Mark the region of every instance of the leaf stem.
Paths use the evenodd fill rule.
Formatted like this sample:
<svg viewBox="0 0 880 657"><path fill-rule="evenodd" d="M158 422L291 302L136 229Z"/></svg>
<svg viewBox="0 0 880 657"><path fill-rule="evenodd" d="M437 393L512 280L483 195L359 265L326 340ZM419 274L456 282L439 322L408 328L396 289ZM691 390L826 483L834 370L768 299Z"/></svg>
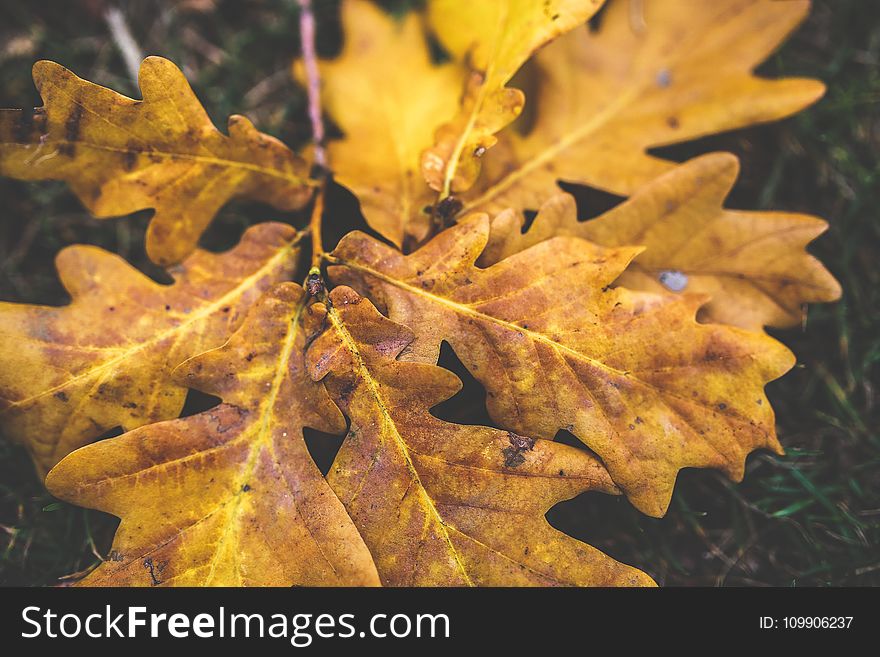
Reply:
<svg viewBox="0 0 880 657"><path fill-rule="evenodd" d="M319 187L316 192L315 196L309 224L309 231L311 235L312 255L312 269L320 266L322 258L325 252L323 247L322 238L322 221L326 183L322 180Z"/></svg>

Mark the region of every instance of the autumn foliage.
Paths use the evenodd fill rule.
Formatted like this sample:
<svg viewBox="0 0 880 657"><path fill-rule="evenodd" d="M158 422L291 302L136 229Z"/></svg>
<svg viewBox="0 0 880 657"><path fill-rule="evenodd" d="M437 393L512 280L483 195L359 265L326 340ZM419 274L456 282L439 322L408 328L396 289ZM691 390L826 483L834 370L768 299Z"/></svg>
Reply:
<svg viewBox="0 0 880 657"><path fill-rule="evenodd" d="M342 2L343 51L320 65L321 105L344 135L326 146L331 178L354 193L371 233L352 231L334 245L323 244L322 226L348 220L322 211L326 181L310 147L299 155L240 116L230 117L226 135L214 127L177 66L159 57L146 58L140 72L141 100L129 99L44 60L33 67L43 107L0 112L0 174L28 180L62 179L96 217L109 219L147 208L155 210L146 235L147 254L174 278L173 285L159 285L115 255L91 246L72 246L58 254L56 269L72 300L63 308L0 303L0 429L26 447L54 496L122 518L108 559L80 581L84 585L541 585L652 585L652 578L551 527L544 515L553 505L588 490L624 496L644 514L663 516L681 468L715 468L740 481L748 453L760 448L782 453L765 385L793 368L795 356L763 328L796 326L808 302L834 301L841 288L805 247L827 227L818 217L724 208L740 169L735 155L711 152L677 165L649 153L649 149L790 115L820 98L824 86L813 79L762 79L751 73L805 16L807 1L643 2L636 21L627 0L611 0L592 24L603 0L429 0L425 10L396 19L366 0ZM311 210L309 225L258 223L224 254L198 249L198 240L222 205L236 197L255 198L282 210ZM430 412L461 389L456 375L436 364L445 342L484 389L492 427L451 423ZM628 197L619 206L586 222L557 182L587 185ZM313 462L302 436L305 428L346 436L326 478ZM220 397L221 404L194 416L179 417L189 388ZM554 441L562 430L578 438L582 449ZM119 437L93 442L114 426L126 430ZM297 61L291 73L305 83L307 69ZM446 54L431 52L434 37Z"/></svg>

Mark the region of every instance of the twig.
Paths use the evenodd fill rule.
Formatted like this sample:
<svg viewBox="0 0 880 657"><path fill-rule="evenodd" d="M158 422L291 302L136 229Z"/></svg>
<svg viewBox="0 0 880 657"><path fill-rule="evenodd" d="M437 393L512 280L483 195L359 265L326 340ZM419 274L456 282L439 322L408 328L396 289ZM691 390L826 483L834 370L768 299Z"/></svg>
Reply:
<svg viewBox="0 0 880 657"><path fill-rule="evenodd" d="M323 296L324 286L320 271L321 262L325 253L322 242L322 218L324 207L324 197L326 185L326 156L324 148L324 128L322 116L320 96L320 79L315 46L315 23L311 0L298 0L300 11L300 39L307 80L308 108L311 124L314 147L314 174L319 180L319 185L316 191L309 226L312 245L312 265L305 286L311 296Z"/></svg>
<svg viewBox="0 0 880 657"><path fill-rule="evenodd" d="M325 131L322 117L320 97L320 81L315 44L315 23L311 0L298 0L300 11L300 29L301 45L307 81L308 109L311 123L314 146L314 162L322 170L326 168L326 156L324 148Z"/></svg>
<svg viewBox="0 0 880 657"><path fill-rule="evenodd" d="M122 11L115 7L109 7L105 13L104 17L114 43L122 56L130 77L134 84L138 86L138 75L141 62L143 58L141 50L129 29Z"/></svg>

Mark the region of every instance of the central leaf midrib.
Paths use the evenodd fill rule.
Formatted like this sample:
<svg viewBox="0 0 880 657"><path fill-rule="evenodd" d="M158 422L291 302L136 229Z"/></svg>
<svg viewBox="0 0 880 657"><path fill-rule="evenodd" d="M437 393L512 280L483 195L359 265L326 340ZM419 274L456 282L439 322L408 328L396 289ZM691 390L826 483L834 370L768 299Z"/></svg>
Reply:
<svg viewBox="0 0 880 657"><path fill-rule="evenodd" d="M653 391L659 396L672 398L710 410L714 410L713 406L700 400L687 399L670 391L663 390L651 383L633 375L631 371L618 370L600 360L591 357L565 345L561 344L542 334L507 321L486 314L459 303L431 293L367 267L326 254L325 258L331 263L347 267L365 273L389 284L402 289L414 295L423 297L433 302L449 307L455 312L474 317L482 321L500 326L505 329L524 335L553 349L590 364L611 374L616 375L642 385ZM744 419L738 416L732 416L740 420Z"/></svg>
<svg viewBox="0 0 880 657"><path fill-rule="evenodd" d="M420 489L428 507L430 513L435 519L442 532L444 539L453 558L467 585L474 586L472 581L452 541L445 521L440 514L427 490L421 481L419 474L414 464L407 445L397 428L396 424L382 397L381 393L366 364L355 341L344 325L336 310L331 307L328 311L328 315L347 349L355 360L357 366L360 371L360 375L367 385L383 418L385 425L391 428L393 438L403 458L411 479Z"/></svg>
<svg viewBox="0 0 880 657"><path fill-rule="evenodd" d="M260 411L260 421L256 437L251 441L248 459L233 487L233 491L239 491L234 498L233 504L227 515L228 519L209 564L210 569L205 578L206 583L210 582L214 574L220 555L234 528L238 528L238 515L243 497L241 490L243 485L248 483L253 474L260 454L263 448L267 448L274 462L280 467L282 466L272 446L270 422L274 414L275 405L281 388L288 373L288 365L296 340L302 312L307 298L303 296L298 303L289 324L282 349L276 360L276 368L268 393L261 398ZM236 572L241 583L241 571L236 567ZM319 551L323 552L319 546Z"/></svg>

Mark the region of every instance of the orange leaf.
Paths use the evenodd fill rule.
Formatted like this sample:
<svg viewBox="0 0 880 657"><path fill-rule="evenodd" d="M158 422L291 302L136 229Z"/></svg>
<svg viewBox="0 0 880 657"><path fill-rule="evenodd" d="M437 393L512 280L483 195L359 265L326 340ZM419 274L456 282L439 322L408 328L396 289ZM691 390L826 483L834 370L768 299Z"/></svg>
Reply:
<svg viewBox="0 0 880 657"><path fill-rule="evenodd" d="M436 363L442 341L447 341L474 377L486 388L489 413L499 425L525 435L551 440L561 428L571 432L600 456L614 480L641 511L659 517L667 509L677 471L685 467L717 467L734 479L742 478L745 456L756 447L782 451L775 436L773 413L762 387L791 368L795 359L785 347L769 337L725 326L696 324L694 314L704 298L691 295L676 297L609 288L641 248L603 248L577 238L560 237L542 242L483 270L473 265L488 240L489 222L483 214L442 233L408 257L359 232L346 235L331 256L330 278L339 283L354 286L387 310L391 319L409 326L416 334L408 358Z"/></svg>

